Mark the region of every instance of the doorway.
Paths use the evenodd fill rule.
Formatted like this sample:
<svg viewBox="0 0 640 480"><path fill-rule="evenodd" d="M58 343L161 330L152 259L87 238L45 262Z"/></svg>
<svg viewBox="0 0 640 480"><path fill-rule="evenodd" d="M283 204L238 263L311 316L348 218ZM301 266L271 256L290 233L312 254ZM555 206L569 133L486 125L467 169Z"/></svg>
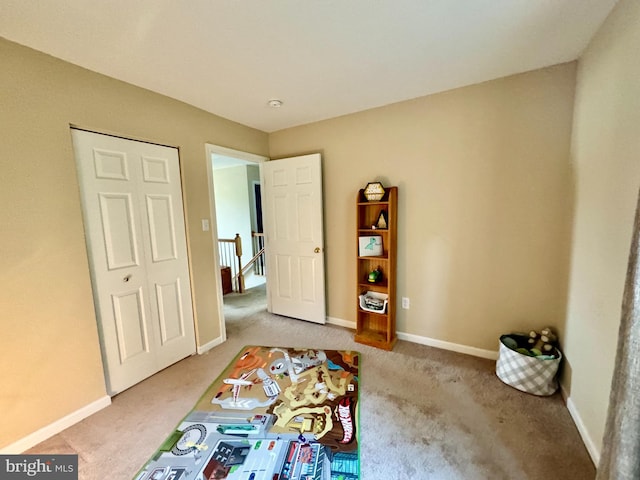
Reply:
<svg viewBox="0 0 640 480"><path fill-rule="evenodd" d="M264 259L264 253L259 254L264 245L261 189L261 166L268 158L244 152L208 144L207 151L212 218L211 224L214 242L214 254L217 270L220 270L221 294L219 302L222 338L226 339L230 324L245 316L245 310L258 311L267 309L266 281L267 270Z"/></svg>

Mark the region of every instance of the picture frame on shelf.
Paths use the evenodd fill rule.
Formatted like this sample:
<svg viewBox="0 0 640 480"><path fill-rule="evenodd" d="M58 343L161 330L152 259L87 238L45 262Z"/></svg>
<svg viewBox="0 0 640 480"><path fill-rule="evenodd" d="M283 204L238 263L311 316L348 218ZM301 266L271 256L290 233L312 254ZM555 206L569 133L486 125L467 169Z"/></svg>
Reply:
<svg viewBox="0 0 640 480"><path fill-rule="evenodd" d="M379 256L383 255L383 251L382 236L359 236L359 256L363 257L370 256Z"/></svg>

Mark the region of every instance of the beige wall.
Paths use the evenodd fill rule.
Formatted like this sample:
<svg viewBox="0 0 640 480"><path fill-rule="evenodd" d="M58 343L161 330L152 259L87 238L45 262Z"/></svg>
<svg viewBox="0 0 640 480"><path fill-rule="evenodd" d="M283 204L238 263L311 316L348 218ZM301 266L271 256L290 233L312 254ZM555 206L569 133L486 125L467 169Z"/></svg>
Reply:
<svg viewBox="0 0 640 480"><path fill-rule="evenodd" d="M270 134L270 154L274 158L316 151L323 152L328 316L354 322L355 312L355 193L369 181L380 180L386 185L399 185L398 294L411 299L411 310L398 309L398 331L495 352L500 333L554 325L562 330L565 313L568 260L569 188L571 176L569 158L576 63L570 63Z"/></svg>
<svg viewBox="0 0 640 480"><path fill-rule="evenodd" d="M640 41L640 3L622 0L579 62L574 112L575 63L570 63L274 133L269 135L225 120L167 98L79 68L0 39L2 109L0 249L0 369L3 373L0 391L0 448L105 395L69 128L69 123L180 147L200 346L218 337L211 237L200 230L200 218L210 218L204 142L278 158L317 151L323 152L328 316L354 321L354 199L358 188L375 179L400 187L398 294L411 297L411 310L399 310L398 328L402 332L494 351L499 333L551 324L559 329L567 360L563 382L592 453L599 450L606 412L633 212L640 176L639 147L640 73L635 50Z"/></svg>
<svg viewBox="0 0 640 480"><path fill-rule="evenodd" d="M578 70L572 151L575 186L574 199L575 207L565 349L567 360L563 383L570 395L570 400L582 419L586 443L597 458L601 449L617 341L623 291L636 202L640 183L640 62L638 57L640 44L640 3L636 0L621 0L580 59Z"/></svg>
<svg viewBox="0 0 640 480"><path fill-rule="evenodd" d="M234 167L220 168L214 170L213 179L216 201L216 217L218 238L233 239L236 233L240 234L243 254L242 259L243 266L252 257L251 250L252 241L251 232L251 194L249 190L248 169L246 165L239 165Z"/></svg>
<svg viewBox="0 0 640 480"><path fill-rule="evenodd" d="M210 218L205 151L205 141L263 155L268 150L267 134L228 121L179 102L88 71L0 39L0 127L2 134L0 145L1 174L0 179L0 344L0 449L104 396L105 391L91 290L69 123L180 147L199 343L204 344L219 336L211 236L201 231L200 218Z"/></svg>

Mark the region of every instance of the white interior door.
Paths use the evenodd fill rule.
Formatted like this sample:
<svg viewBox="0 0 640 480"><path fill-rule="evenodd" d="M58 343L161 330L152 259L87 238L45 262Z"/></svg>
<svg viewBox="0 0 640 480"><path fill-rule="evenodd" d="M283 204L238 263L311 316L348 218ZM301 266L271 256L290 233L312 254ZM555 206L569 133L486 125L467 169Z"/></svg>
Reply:
<svg viewBox="0 0 640 480"><path fill-rule="evenodd" d="M178 149L72 129L72 134L80 184L85 228L107 387L110 394L118 393L162 369L195 352L195 339L178 155Z"/></svg>
<svg viewBox="0 0 640 480"><path fill-rule="evenodd" d="M325 323L324 243L323 228L321 154L313 154L267 162L263 164L263 210L268 274L267 279L267 288L269 311L273 313L319 323Z"/></svg>

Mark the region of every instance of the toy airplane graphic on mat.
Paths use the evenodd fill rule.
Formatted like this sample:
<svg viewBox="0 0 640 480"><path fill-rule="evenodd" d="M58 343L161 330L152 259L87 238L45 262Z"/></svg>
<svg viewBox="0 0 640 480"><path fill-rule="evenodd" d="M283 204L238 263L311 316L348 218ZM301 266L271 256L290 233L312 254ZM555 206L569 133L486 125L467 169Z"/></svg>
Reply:
<svg viewBox="0 0 640 480"><path fill-rule="evenodd" d="M251 381L250 381L239 379L234 379L228 378L223 380L223 383L230 385L237 386L249 386L255 384Z"/></svg>
<svg viewBox="0 0 640 480"><path fill-rule="evenodd" d="M250 410L261 407L266 407L274 403L277 399L280 389L277 383L270 378L262 368L258 368L242 374L239 379L231 378L223 379L223 383L232 386L232 393L231 397L220 400L218 396L214 397L210 403L219 405L225 409ZM263 388L268 398L264 401L254 398L240 399L240 391L241 387L249 387L259 382L260 380L263 384ZM259 380L253 381L247 379L257 372Z"/></svg>

